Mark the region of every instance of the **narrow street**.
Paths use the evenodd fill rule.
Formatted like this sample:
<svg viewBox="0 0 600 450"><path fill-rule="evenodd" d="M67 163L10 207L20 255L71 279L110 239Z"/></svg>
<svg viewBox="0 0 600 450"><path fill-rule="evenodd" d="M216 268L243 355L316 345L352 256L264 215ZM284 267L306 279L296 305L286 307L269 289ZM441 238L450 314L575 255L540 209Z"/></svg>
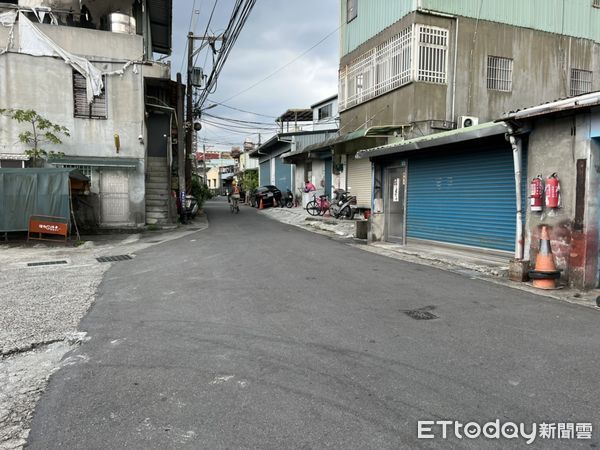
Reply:
<svg viewBox="0 0 600 450"><path fill-rule="evenodd" d="M600 329L596 311L421 265L406 263L357 249L333 239L270 220L254 209L242 207L239 215L232 214L223 199L206 203L209 229L137 252L133 260L115 263L104 276L96 301L79 327L91 337L71 355L76 362L54 374L35 412L28 449L165 448L359 448L515 448L525 446L525 439L444 441L436 430L436 439L417 440L418 420L492 421L534 423L591 422L595 430L591 440L536 440L535 446L547 448L588 448L600 445L600 397L598 348ZM405 312L416 310L417 319L432 313L433 320L416 320Z"/></svg>

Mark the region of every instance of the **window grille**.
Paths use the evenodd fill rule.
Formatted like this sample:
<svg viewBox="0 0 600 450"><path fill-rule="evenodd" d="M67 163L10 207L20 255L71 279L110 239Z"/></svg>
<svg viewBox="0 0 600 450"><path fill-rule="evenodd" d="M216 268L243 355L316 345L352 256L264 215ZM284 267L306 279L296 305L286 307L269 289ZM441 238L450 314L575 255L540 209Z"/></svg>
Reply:
<svg viewBox="0 0 600 450"><path fill-rule="evenodd" d="M505 92L512 92L512 82L513 60L509 58L498 57L494 56L488 56L487 67L487 89Z"/></svg>
<svg viewBox="0 0 600 450"><path fill-rule="evenodd" d="M90 105L87 100L87 96L86 81L85 77L78 72L73 71L74 117L94 119L107 119L106 84L106 78L104 75L102 80L104 87L100 96L94 98L93 102Z"/></svg>
<svg viewBox="0 0 600 450"><path fill-rule="evenodd" d="M575 96L591 92L592 90L592 72L587 70L575 69L571 69L570 90L570 96Z"/></svg>
<svg viewBox="0 0 600 450"><path fill-rule="evenodd" d="M400 33L384 43L358 57L347 66L340 70L339 79L339 97L340 109L348 108L381 94L390 91L411 81L411 50L412 28L408 27Z"/></svg>
<svg viewBox="0 0 600 450"><path fill-rule="evenodd" d="M448 30L440 28L418 25L418 32L419 61L417 79L419 81L445 84L447 80L447 52Z"/></svg>
<svg viewBox="0 0 600 450"><path fill-rule="evenodd" d="M407 84L413 81L419 81L435 83L447 83L447 73L448 29L418 25L407 28L394 37L365 53L340 70L339 77L339 90L338 97L340 110L346 109Z"/></svg>
<svg viewBox="0 0 600 450"><path fill-rule="evenodd" d="M592 6L596 8L600 8L600 0L593 0Z"/></svg>
<svg viewBox="0 0 600 450"><path fill-rule="evenodd" d="M60 167L64 168L68 168L77 169L84 175L91 179L92 179L92 168L93 167L84 165L66 164L60 164Z"/></svg>

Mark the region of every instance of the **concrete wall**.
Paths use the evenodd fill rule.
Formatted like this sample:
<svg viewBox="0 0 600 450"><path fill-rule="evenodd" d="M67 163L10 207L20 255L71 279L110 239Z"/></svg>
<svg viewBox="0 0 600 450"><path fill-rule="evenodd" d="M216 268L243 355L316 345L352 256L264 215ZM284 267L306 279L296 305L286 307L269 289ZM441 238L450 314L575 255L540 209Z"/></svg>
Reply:
<svg viewBox="0 0 600 450"><path fill-rule="evenodd" d="M549 227L552 251L557 268L563 271L562 278L577 288L593 288L597 282L598 241L598 174L599 152L598 145L589 139L590 115L586 113L561 118L546 118L535 121L529 138L528 151L528 180L540 173L544 180L554 172L559 175L561 190L561 206L557 209L544 208L543 212L532 212L528 206L526 215L525 260L530 259L533 266L539 247L541 224ZM575 204L578 160L586 160L585 209L582 231L575 227Z"/></svg>
<svg viewBox="0 0 600 450"><path fill-rule="evenodd" d="M429 126L428 120L446 120L456 122L461 115L476 116L483 122L496 119L506 112L569 96L570 76L571 68L588 70L598 73L600 69L600 44L587 40L569 37L496 23L465 18L453 19L412 13L363 44L359 48L340 59L341 68L372 48L384 42L413 23L417 23L449 29L448 50L448 84L413 82L361 104L341 112L341 133L349 133L361 127L417 122L408 137L415 137L434 132ZM487 55L513 58L513 83L512 92L495 91L487 89ZM600 90L600 77L593 77L592 90ZM454 72L455 46L458 26L458 50L456 54L456 78Z"/></svg>

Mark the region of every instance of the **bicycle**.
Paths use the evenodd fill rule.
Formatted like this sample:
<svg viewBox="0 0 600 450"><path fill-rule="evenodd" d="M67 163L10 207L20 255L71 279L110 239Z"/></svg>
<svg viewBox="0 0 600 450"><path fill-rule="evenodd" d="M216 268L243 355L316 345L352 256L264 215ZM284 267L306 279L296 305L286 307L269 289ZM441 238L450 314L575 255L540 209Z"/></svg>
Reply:
<svg viewBox="0 0 600 450"><path fill-rule="evenodd" d="M239 212L239 198L231 196L230 210L233 215L234 211L237 215Z"/></svg>
<svg viewBox="0 0 600 450"><path fill-rule="evenodd" d="M328 197L325 195L321 195L317 198L316 193L313 197L313 200L307 203L306 209L309 214L313 216L322 215L330 209L330 203Z"/></svg>

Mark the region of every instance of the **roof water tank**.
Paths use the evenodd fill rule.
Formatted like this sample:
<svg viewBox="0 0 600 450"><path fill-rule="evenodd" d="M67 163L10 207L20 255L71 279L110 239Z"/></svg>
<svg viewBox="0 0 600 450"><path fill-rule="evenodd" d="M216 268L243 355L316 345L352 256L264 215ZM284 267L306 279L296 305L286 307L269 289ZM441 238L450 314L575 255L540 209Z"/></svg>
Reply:
<svg viewBox="0 0 600 450"><path fill-rule="evenodd" d="M110 31L118 33L131 34L136 34L136 23L135 18L123 13L116 12L110 14L108 18L110 29Z"/></svg>

